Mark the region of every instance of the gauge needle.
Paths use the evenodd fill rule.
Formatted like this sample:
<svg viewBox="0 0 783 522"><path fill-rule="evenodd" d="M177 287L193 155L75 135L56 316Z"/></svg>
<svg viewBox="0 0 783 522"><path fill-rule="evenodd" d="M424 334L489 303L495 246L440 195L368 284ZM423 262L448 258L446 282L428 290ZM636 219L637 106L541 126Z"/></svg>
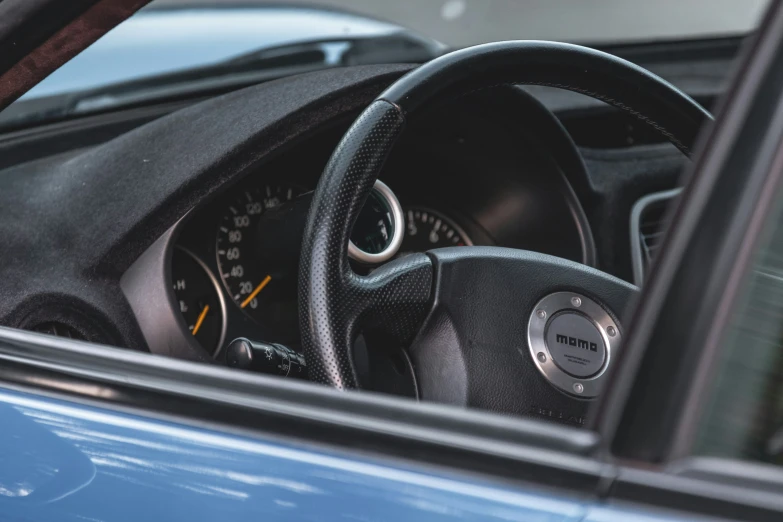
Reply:
<svg viewBox="0 0 783 522"><path fill-rule="evenodd" d="M204 321L207 314L209 310L209 305L205 305L205 306L201 312L194 327L192 331L192 335L195 336L199 330L201 326Z"/></svg>
<svg viewBox="0 0 783 522"><path fill-rule="evenodd" d="M241 303L240 308L245 308L267 285L272 279L270 275L267 275L259 284L253 291L253 292L249 294L245 300Z"/></svg>

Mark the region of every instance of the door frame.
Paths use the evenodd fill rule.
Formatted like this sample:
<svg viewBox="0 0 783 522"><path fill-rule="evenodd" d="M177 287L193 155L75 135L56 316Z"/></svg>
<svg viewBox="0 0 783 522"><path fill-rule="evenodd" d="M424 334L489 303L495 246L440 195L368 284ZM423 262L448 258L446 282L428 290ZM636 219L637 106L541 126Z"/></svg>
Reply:
<svg viewBox="0 0 783 522"><path fill-rule="evenodd" d="M747 520L780 520L783 515L783 467L715 458L693 457L691 452L698 423L716 368L716 361L770 212L777 208L783 183L783 3L772 2L756 35L747 42L733 82L717 111L716 124L701 136L700 152L685 174L687 182L670 216L670 233L666 234L628 329L625 348L612 372L610 389L596 405L593 427L599 436L600 451L618 465L609 499L614 502L645 502L701 514Z"/></svg>

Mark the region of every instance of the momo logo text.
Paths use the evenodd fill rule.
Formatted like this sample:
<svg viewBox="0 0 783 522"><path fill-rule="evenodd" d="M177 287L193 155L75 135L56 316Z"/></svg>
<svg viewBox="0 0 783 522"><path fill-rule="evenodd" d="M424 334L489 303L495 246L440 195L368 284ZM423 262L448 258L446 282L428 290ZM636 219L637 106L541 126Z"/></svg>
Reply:
<svg viewBox="0 0 783 522"><path fill-rule="evenodd" d="M586 350L589 350L593 352L597 352L597 343L589 342L585 340L569 336L558 334L556 334L556 342L562 344Z"/></svg>

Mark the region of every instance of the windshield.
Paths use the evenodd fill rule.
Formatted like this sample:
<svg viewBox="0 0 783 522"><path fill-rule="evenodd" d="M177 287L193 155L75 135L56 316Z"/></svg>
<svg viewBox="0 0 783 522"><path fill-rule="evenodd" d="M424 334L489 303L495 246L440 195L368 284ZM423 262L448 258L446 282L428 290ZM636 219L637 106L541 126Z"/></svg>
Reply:
<svg viewBox="0 0 783 522"><path fill-rule="evenodd" d="M318 4L365 14L394 22L437 39L452 47L463 47L491 41L522 39L554 40L575 43L599 44L647 41L665 39L686 39L743 34L753 29L769 0L394 0L319 0ZM178 4L183 0L166 0L167 4ZM287 4L305 3L290 0Z"/></svg>
<svg viewBox="0 0 783 522"><path fill-rule="evenodd" d="M160 84L186 86L191 90L208 94L203 85L194 87L194 80L231 77L233 83L222 86L226 90L286 75L321 68L361 63L422 62L448 50L491 41L518 39L556 40L595 46L744 35L754 29L768 0L588 0L277 0L156 0L92 45L0 113L0 127L17 127L125 105L160 96ZM385 39L385 46L396 45L394 52L383 52L382 46L369 47L356 44L359 40ZM254 63L246 58L263 49L278 49L272 62L267 55L257 55ZM297 47L286 50L286 46L327 41L332 47ZM199 70L196 76L167 76L175 72ZM262 70L263 76L247 74ZM178 94L170 89L165 94Z"/></svg>

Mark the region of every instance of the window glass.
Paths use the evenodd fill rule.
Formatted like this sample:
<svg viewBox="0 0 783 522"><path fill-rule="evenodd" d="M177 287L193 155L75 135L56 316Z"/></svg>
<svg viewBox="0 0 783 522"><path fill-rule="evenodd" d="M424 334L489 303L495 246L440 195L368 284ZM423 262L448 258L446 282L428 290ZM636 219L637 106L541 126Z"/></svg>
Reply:
<svg viewBox="0 0 783 522"><path fill-rule="evenodd" d="M783 225L783 213L779 208L773 216L750 273L721 351L709 400L697 434L695 454L761 461L783 465Z"/></svg>
<svg viewBox="0 0 783 522"><path fill-rule="evenodd" d="M426 54L404 56L394 53L375 53L361 56L361 63L417 63L442 52L487 42L522 39L554 40L596 46L743 36L755 29L769 0L659 0L653 3L646 0L560 0L556 2L544 0L322 0L267 2L240 0L156 0L112 30L0 112L0 131L115 108L125 101L148 100L153 90L186 80L240 77L264 67L268 73L273 62L261 60L249 68L250 58L274 49L277 65L289 67L306 59L297 44L320 42L316 51L324 54L323 66L341 65L349 54L348 41L407 36L407 48L422 47Z"/></svg>

